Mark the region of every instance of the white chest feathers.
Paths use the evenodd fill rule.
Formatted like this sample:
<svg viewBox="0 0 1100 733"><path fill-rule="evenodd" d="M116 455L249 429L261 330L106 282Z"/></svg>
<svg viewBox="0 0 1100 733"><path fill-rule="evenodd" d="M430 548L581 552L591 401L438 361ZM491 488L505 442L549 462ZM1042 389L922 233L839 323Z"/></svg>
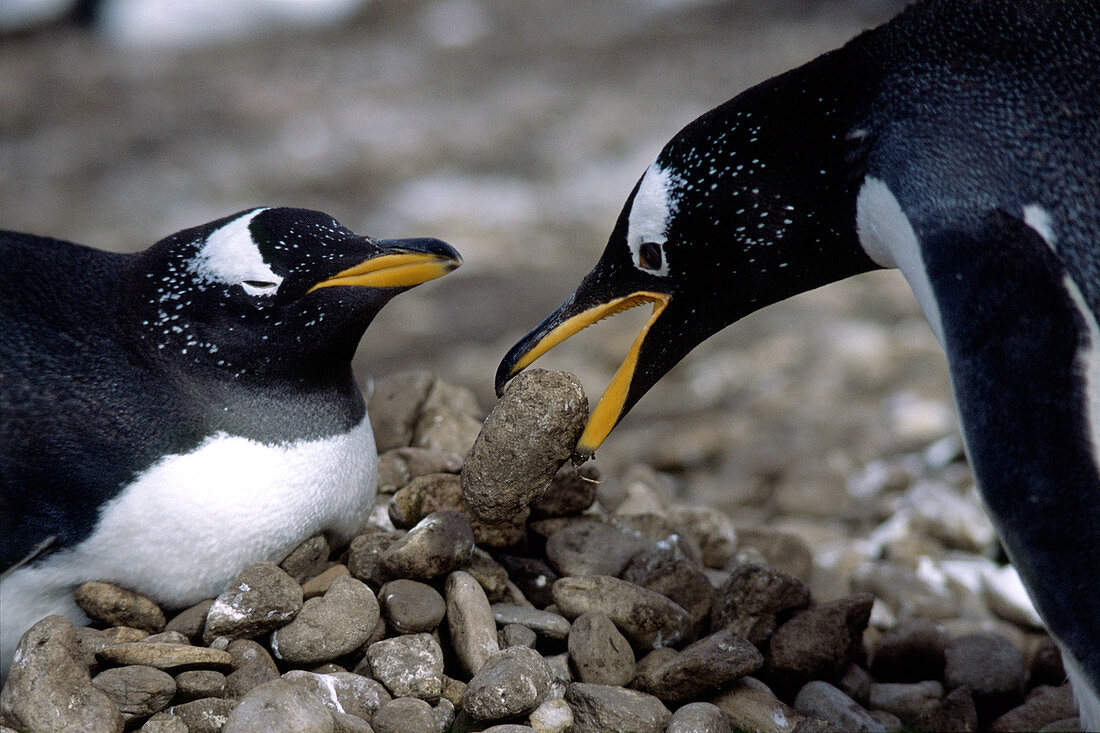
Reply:
<svg viewBox="0 0 1100 733"><path fill-rule="evenodd" d="M347 433L321 439L282 444L266 444L222 433L211 436L188 454L169 455L158 461L103 507L92 534L76 546L53 554L41 562L18 570L0 581L0 601L3 607L0 667L5 667L20 633L43 616L55 612L80 621L81 615L72 600L72 589L85 581L102 579L148 595L167 607L182 607L217 595L242 567L263 560L279 560L303 540L324 531L343 542L367 521L375 499L377 455L369 419L365 418Z"/></svg>

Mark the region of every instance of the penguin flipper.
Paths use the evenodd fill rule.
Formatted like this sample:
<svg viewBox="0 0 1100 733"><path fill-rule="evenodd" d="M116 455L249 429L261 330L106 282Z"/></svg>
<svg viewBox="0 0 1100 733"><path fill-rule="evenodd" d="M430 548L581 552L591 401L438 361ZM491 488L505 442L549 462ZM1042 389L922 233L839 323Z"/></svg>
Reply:
<svg viewBox="0 0 1100 733"><path fill-rule="evenodd" d="M1091 394L1100 387L1100 350L1100 335L1095 318L1051 243L1019 217L995 210L976 223L938 230L923 238L921 249L925 268L943 324L943 339L967 450L982 494L1007 549L1046 623L1081 671L1094 699L1100 686L1100 617L1095 612L1095 597L1100 588L1100 470L1097 463L1097 424Z"/></svg>

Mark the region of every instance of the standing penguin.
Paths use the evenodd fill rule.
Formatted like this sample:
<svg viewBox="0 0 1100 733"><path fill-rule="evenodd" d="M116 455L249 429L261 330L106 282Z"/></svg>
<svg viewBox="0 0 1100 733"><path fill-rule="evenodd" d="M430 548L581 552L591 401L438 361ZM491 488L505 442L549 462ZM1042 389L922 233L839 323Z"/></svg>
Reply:
<svg viewBox="0 0 1100 733"><path fill-rule="evenodd" d="M569 299L506 355L497 373L498 392L509 378L565 338L604 316L650 302L654 310L595 409L576 449L588 457L636 401L691 349L712 334L757 309L795 294L872 269L897 266L908 281L946 353L966 447L986 506L1037 607L1061 649L1088 730L1100 726L1100 330L1100 4L1093 0L925 0L890 22L799 68L762 83L692 122L668 143L631 192L600 260Z"/></svg>
<svg viewBox="0 0 1100 733"><path fill-rule="evenodd" d="M400 291L448 273L461 263L455 249L435 239L382 240L356 235L325 214L301 209L257 208L169 236L141 253L115 254L25 234L0 231L0 570L0 667L5 674L21 634L38 619L54 612L82 622L71 592L83 582L100 578L148 595L167 607L181 607L218 594L237 572L257 560L279 560L303 540L322 531L343 542L365 522L374 502L377 455L364 401L349 365L361 336L381 307Z"/></svg>

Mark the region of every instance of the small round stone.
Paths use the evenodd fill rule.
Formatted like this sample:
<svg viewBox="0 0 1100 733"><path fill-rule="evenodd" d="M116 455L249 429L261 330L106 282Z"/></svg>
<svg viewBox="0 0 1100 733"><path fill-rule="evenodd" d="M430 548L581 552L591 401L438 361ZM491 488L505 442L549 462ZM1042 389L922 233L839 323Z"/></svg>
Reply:
<svg viewBox="0 0 1100 733"><path fill-rule="evenodd" d="M156 633L164 630L166 621L164 614L158 605L147 597L109 583L94 581L79 586L74 593L74 599L78 606L92 619L109 626L124 626L141 629L150 633Z"/></svg>
<svg viewBox="0 0 1100 733"><path fill-rule="evenodd" d="M568 638L568 650L570 659L578 681L600 684L626 686L635 676L635 657L628 641L618 630L610 619L602 613L591 612L583 614L574 620Z"/></svg>
<svg viewBox="0 0 1100 733"><path fill-rule="evenodd" d="M554 601L567 618L574 618L586 612L596 611L607 615L621 632L634 644L643 648L651 648L675 643L686 634L690 626L690 618L684 609L667 598L655 592L613 577L603 576L564 577L555 582L553 592Z"/></svg>
<svg viewBox="0 0 1100 733"><path fill-rule="evenodd" d="M388 547L380 557L380 567L392 577L404 577L425 580L429 580L459 569L469 562L474 546L474 538L469 522L463 514L452 509L430 513L400 539Z"/></svg>
<svg viewBox="0 0 1100 733"><path fill-rule="evenodd" d="M349 576L340 576L333 581L324 596L308 599L292 622L276 630L271 636L271 650L277 657L291 664L315 664L327 661L351 652L366 642L379 618L379 605L373 593L366 584Z"/></svg>
<svg viewBox="0 0 1100 733"><path fill-rule="evenodd" d="M175 679L178 697L186 701L208 697L224 697L226 693L227 677L223 674L213 670L192 670L179 673Z"/></svg>
<svg viewBox="0 0 1100 733"><path fill-rule="evenodd" d="M383 615L392 628L400 633L416 633L433 630L439 625L447 611L446 603L438 591L424 583L408 579L397 579L382 586L378 595L379 604Z"/></svg>
<svg viewBox="0 0 1100 733"><path fill-rule="evenodd" d="M126 722L147 717L167 707L177 689L176 683L170 675L158 669L147 666L133 665L105 670L92 679L92 684L107 695L121 711Z"/></svg>
<svg viewBox="0 0 1100 733"><path fill-rule="evenodd" d="M233 639L255 637L269 632L290 622L302 607L303 597L301 586L289 575L272 562L257 563L242 571L216 599L208 611L203 638L209 644L216 636L225 636Z"/></svg>
<svg viewBox="0 0 1100 733"><path fill-rule="evenodd" d="M432 708L426 701L413 697L399 697L383 704L374 715L370 721L375 733L438 733L438 725Z"/></svg>
<svg viewBox="0 0 1100 733"><path fill-rule="evenodd" d="M475 719L481 721L492 721L530 713L546 698L550 690L552 679L549 668L542 656L532 649L525 647L513 647L499 652L488 659L470 681L463 697L463 708Z"/></svg>

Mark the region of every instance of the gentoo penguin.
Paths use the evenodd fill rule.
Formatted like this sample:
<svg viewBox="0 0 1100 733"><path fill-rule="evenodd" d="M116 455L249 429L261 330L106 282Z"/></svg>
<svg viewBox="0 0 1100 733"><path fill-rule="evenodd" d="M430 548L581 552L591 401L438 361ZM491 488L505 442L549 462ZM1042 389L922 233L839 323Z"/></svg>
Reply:
<svg viewBox="0 0 1100 733"><path fill-rule="evenodd" d="M748 313L797 293L880 267L897 267L904 274L945 350L965 443L986 506L1042 617L1061 646L1087 729L1100 729L1100 301L1100 4L1092 0L926 0L833 52L748 90L689 124L666 145L630 194L601 258L568 300L507 353L497 373L497 388L556 344L601 318L636 305L653 304L652 314L590 417L576 453L589 456L636 401L695 345Z"/></svg>
<svg viewBox="0 0 1100 733"><path fill-rule="evenodd" d="M461 264L456 250L436 239L380 240L354 234L325 213L291 208L256 208L171 235L140 253L117 254L27 234L0 232L0 564L0 641L5 671L21 634L40 617L57 612L79 622L85 620L71 598L74 587L88 580L106 580L147 595L171 609L217 595L238 571L254 561L280 559L304 539L322 531L344 541L366 521L374 501L377 455L363 399L349 365L362 334L382 306L402 290L446 274Z"/></svg>

